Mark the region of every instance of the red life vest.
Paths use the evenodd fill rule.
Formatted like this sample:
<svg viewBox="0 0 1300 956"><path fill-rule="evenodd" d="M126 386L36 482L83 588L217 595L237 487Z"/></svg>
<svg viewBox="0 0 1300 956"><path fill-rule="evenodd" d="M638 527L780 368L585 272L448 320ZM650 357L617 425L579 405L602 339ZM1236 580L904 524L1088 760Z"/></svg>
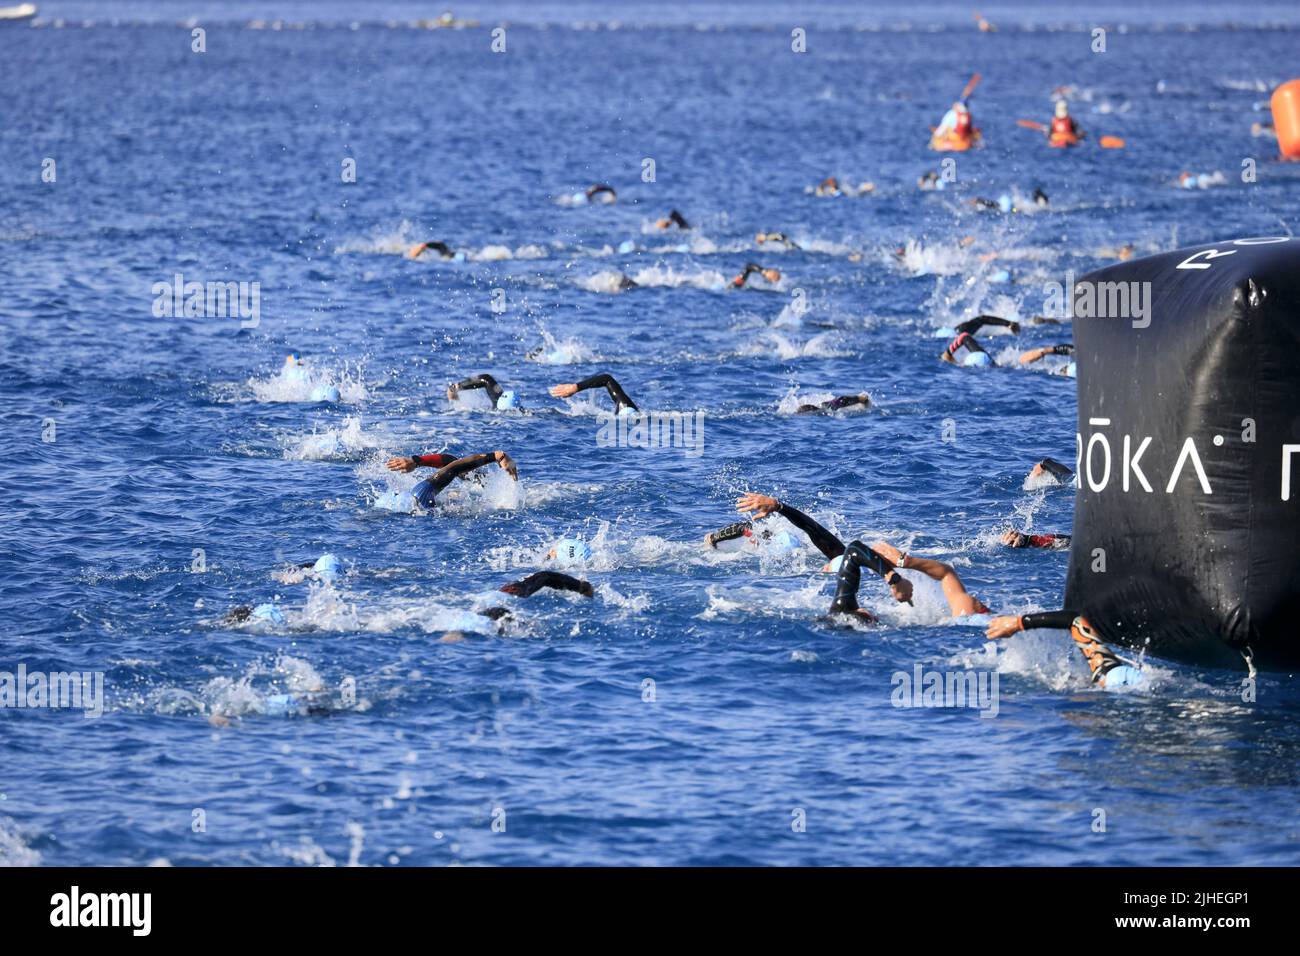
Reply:
<svg viewBox="0 0 1300 956"><path fill-rule="evenodd" d="M1055 117L1052 119L1050 132L1053 137L1067 138L1071 138L1075 137L1074 125L1073 120L1067 116L1065 117Z"/></svg>
<svg viewBox="0 0 1300 956"><path fill-rule="evenodd" d="M964 138L971 136L972 124L971 114L968 112L957 113L954 130L956 134Z"/></svg>

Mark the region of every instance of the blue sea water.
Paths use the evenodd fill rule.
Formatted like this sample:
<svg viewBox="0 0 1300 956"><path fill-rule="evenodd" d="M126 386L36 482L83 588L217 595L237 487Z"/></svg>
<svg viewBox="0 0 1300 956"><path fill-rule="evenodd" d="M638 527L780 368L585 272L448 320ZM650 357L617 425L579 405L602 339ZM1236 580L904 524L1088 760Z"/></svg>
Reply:
<svg viewBox="0 0 1300 956"><path fill-rule="evenodd" d="M44 3L37 22L0 26L0 417L0 670L103 672L105 712L0 711L0 863L59 864L1293 864L1299 861L1300 700L1290 674L1261 674L1255 702L1243 702L1240 673L1148 660L1150 687L1116 695L1094 690L1067 634L1045 631L1007 641L991 666L979 628L954 624L923 580L909 609L866 581L863 599L883 623L847 629L824 620L833 585L815 552L708 552L703 534L735 519L735 495L753 489L781 496L845 537L884 541L949 562L991 607L1012 613L1060 606L1066 553L1010 551L997 542L1003 528L1069 532L1070 488L1025 489L1028 468L1045 454L1073 462L1074 382L1013 360L1022 348L1069 340L1068 325L980 336L1004 367L974 371L941 365L933 330L985 310L1025 319L1043 312L1044 284L1110 262L1125 243L1140 255L1227 237L1292 233L1300 167L1273 162L1274 142L1251 134L1275 85L1296 75L1300 14L1292 3L1245 7L987 5L999 32L979 34L965 5L473 4L455 11L480 26L432 32L412 22L442 11L410 4L142 2ZM704 412L703 451L598 446L604 394L556 401L548 386L609 370L644 409ZM428 516L377 512L369 503L416 480L383 469L389 454L500 449L519 461L519 485L494 468ZM896 674L997 669L998 712L893 706ZM157 316L155 284L184 279L260 283L259 319ZM975 70L984 76L971 101L985 147L956 158L957 181L941 192L919 192L916 177L940 166L926 135ZM591 542L594 600L545 591L524 602L494 589L545 565L546 549L566 534ZM1085 129L1126 138L1127 149L1051 151L1016 118L1048 119L1052 90L1065 85ZM446 400L446 383L486 370L520 392L520 412ZM798 403L865 390L874 402L867 413L796 417ZM1051 197L1047 211L978 213L970 197L1027 196L1038 186ZM436 238L468 253L464 263L406 259L411 244ZM748 260L781 269L775 289L727 287ZM284 623L223 624L234 605L279 606ZM876 187L863 197L817 198L810 188L826 176ZM595 181L618 187L616 205L575 205L570 197ZM328 551L345 571L330 584L294 568ZM802 251L754 247L762 230L784 230ZM652 225L674 207L696 227L680 236ZM503 635L476 613L501 603L515 610ZM287 353L307 362L307 384L280 374ZM340 402L310 402L312 383L337 386ZM1207 174L1208 189L1179 189L1181 172ZM504 23L506 51L492 53L490 29ZM1107 51L1091 51L1093 26L1107 28ZM791 52L793 28L807 30L807 53ZM284 713L283 694L320 705Z"/></svg>

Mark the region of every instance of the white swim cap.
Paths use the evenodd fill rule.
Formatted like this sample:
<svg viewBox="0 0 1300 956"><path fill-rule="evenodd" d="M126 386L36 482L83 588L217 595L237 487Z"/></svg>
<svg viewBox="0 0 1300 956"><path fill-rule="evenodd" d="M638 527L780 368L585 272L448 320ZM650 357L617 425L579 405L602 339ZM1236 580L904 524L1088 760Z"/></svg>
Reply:
<svg viewBox="0 0 1300 956"><path fill-rule="evenodd" d="M990 356L985 352L972 352L967 354L962 365L974 367L987 367L993 364Z"/></svg>
<svg viewBox="0 0 1300 956"><path fill-rule="evenodd" d="M989 283L1005 283L1010 281L1011 275L1009 271L1005 269L1000 269L993 272L989 277Z"/></svg>
<svg viewBox="0 0 1300 956"><path fill-rule="evenodd" d="M999 196L997 202L999 210L1005 213L1008 213L1012 211L1013 205L1012 198L1008 195L1004 194Z"/></svg>
<svg viewBox="0 0 1300 956"><path fill-rule="evenodd" d="M831 573L838 573L842 566L844 558L842 553L831 560L828 565L829 571Z"/></svg>
<svg viewBox="0 0 1300 956"><path fill-rule="evenodd" d="M517 393L513 390L504 390L495 403L498 410L509 410L517 407Z"/></svg>
<svg viewBox="0 0 1300 956"><path fill-rule="evenodd" d="M467 255L462 251L457 251L452 255L452 260L458 262L463 262L467 261Z"/></svg>
<svg viewBox="0 0 1300 956"><path fill-rule="evenodd" d="M562 565L580 564L587 561L593 556L590 548L582 539L570 538L561 538L554 546L555 559Z"/></svg>
<svg viewBox="0 0 1300 956"><path fill-rule="evenodd" d="M620 254L625 254L633 252L635 249L635 243L631 239L621 242L617 250Z"/></svg>

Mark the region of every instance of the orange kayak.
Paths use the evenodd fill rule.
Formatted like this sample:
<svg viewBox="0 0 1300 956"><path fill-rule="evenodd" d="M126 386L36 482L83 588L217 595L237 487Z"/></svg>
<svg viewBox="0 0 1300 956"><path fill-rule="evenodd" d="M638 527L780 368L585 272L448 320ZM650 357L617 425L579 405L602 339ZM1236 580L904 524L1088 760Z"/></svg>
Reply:
<svg viewBox="0 0 1300 956"><path fill-rule="evenodd" d="M970 136L964 136L951 132L940 135L933 135L930 142L930 148L935 151L965 151L970 149L980 137L980 132L977 128Z"/></svg>
<svg viewBox="0 0 1300 956"><path fill-rule="evenodd" d="M1078 144L1080 140L1078 136L1073 134L1050 134L1048 142L1050 147L1061 148L1074 146Z"/></svg>

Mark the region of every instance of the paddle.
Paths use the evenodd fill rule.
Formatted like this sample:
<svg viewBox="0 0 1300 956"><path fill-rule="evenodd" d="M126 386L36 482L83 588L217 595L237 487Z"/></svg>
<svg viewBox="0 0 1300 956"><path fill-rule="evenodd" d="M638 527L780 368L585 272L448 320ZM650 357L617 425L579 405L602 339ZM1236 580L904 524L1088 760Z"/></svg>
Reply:
<svg viewBox="0 0 1300 956"><path fill-rule="evenodd" d="M966 101L969 97L982 78L978 72L973 75L964 88L958 101Z"/></svg>
<svg viewBox="0 0 1300 956"><path fill-rule="evenodd" d="M1099 137L1098 143L1101 148L1112 149L1118 149L1125 148L1126 143L1123 138L1110 135ZM1048 133L1048 126L1042 123L1025 119L1020 119L1016 121L1019 126L1044 133Z"/></svg>

